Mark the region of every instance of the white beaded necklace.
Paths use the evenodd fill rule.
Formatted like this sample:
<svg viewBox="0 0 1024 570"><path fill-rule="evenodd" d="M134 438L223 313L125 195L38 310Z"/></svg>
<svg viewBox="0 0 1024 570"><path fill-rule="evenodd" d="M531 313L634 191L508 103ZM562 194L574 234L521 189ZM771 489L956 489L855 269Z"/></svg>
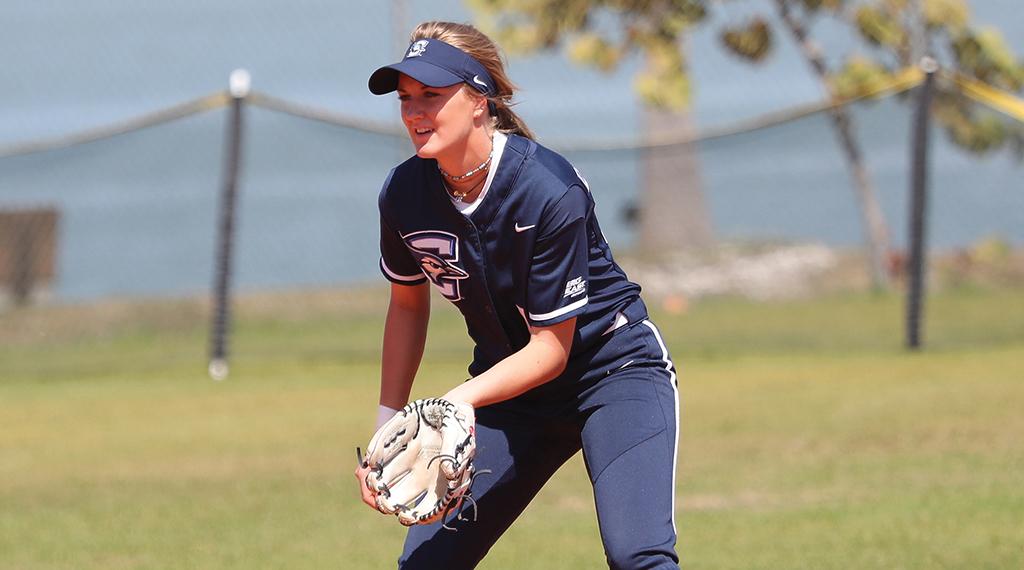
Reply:
<svg viewBox="0 0 1024 570"><path fill-rule="evenodd" d="M439 170L444 177L453 182L459 182L471 177L489 166L493 158L494 152L494 148L493 137L491 137L491 149L486 159L479 165L473 169L461 175L454 175L450 174L438 166Z"/></svg>

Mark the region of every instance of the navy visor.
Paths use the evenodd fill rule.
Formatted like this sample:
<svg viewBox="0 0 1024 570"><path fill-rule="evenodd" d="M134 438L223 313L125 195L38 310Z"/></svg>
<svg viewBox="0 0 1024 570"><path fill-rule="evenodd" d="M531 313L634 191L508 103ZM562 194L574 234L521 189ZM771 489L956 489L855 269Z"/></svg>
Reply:
<svg viewBox="0 0 1024 570"><path fill-rule="evenodd" d="M379 68L370 77L368 82L369 90L376 95L387 94L397 89L399 74L404 74L430 87L445 87L459 83L466 83L485 95L491 95L494 91L494 82L484 66L474 58L459 49L437 39L422 39L411 44L401 62Z"/></svg>

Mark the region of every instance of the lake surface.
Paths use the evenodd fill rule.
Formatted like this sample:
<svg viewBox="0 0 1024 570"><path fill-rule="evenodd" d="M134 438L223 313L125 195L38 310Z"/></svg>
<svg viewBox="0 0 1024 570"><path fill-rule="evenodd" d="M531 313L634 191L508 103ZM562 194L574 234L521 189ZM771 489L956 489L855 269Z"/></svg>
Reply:
<svg viewBox="0 0 1024 570"><path fill-rule="evenodd" d="M395 98L369 96L364 84L371 70L396 58L387 3L192 0L166 3L114 1L45 1L8 3L0 8L0 45L9 62L0 69L0 144L52 136L119 121L224 88L230 70L243 66L252 73L256 90L354 117L395 122ZM127 295L175 295L202 292L211 284L225 113L220 109L162 126L72 148L0 159L0 208L54 205L61 211L58 278L52 292L59 299L80 300ZM407 141L248 108L241 188L236 276L242 290L327 285L377 280L376 196L387 170L410 153ZM854 247L862 241L859 220L845 165L826 117L815 116L769 129L707 141L697 147L701 182L716 234L725 239L782 239ZM639 112L631 91L632 60L613 76L575 68L556 54L510 60L510 72L523 89L519 110L544 141L559 142L636 139ZM940 248L960 247L994 234L1024 244L1024 169L1006 153L979 159L952 148L941 131L934 132L930 244ZM752 69L721 54L710 29L696 34L689 43L694 80L693 117L699 128L722 125L822 98L822 92L788 43L782 42L768 65ZM892 99L855 107L856 126L897 245L904 243L911 107ZM643 179L637 151L567 153L592 184L606 237L618 248L631 246L634 233L622 214L635 200ZM997 24L1018 53L1024 53L1024 14L1016 0L974 2L977 20ZM466 21L470 15L456 2L410 2L408 21L433 17ZM850 42L836 30L824 28L833 50ZM742 11L717 15L736 19Z"/></svg>

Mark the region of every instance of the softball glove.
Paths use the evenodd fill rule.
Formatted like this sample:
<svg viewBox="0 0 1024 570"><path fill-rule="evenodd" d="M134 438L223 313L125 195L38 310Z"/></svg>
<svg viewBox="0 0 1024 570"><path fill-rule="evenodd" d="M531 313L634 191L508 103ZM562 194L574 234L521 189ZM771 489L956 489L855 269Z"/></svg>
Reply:
<svg viewBox="0 0 1024 570"><path fill-rule="evenodd" d="M378 429L369 443L365 457L357 456L363 468L370 468L363 482L375 497L377 510L385 514L394 514L403 525L427 524L442 520L467 497L474 475L473 459L475 451L475 414L472 406L439 398L412 401Z"/></svg>

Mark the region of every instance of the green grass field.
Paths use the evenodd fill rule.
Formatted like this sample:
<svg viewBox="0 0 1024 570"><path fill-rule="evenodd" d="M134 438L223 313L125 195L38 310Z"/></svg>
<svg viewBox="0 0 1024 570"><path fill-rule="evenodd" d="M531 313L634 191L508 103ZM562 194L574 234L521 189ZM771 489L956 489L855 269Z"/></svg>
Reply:
<svg viewBox="0 0 1024 570"><path fill-rule="evenodd" d="M63 568L392 568L404 534L398 523L361 506L353 477L354 447L367 441L375 413L377 361L384 303L380 290L249 298L240 304L232 348L232 375L218 384L205 377L206 317L201 302L138 303L22 310L0 314L0 569ZM656 315L680 370L682 420L677 497L678 548L685 568L731 569L926 568L1024 568L1024 290L1020 289L962 289L936 294L929 300L925 352L911 355L902 350L902 299L896 295L836 294L811 300L769 303L722 299L700 302L683 316ZM569 462L493 550L482 569L595 569L605 566L586 475L579 457ZM414 396L436 395L463 378L470 348L457 314L437 300L426 360Z"/></svg>

